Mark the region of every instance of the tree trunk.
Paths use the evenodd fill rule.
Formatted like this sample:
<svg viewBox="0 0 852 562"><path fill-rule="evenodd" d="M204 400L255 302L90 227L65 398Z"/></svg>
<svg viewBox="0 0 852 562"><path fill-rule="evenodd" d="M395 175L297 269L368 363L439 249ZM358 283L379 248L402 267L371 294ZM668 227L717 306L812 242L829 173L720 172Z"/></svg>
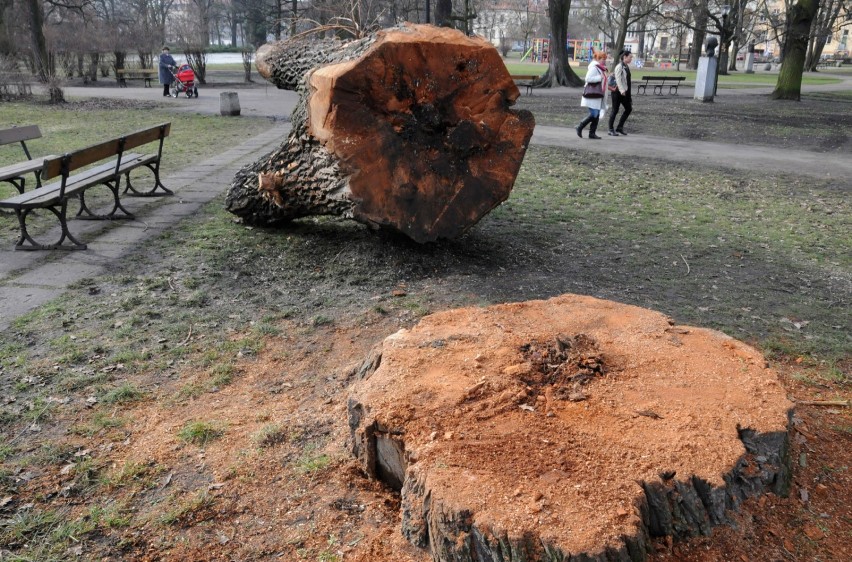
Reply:
<svg viewBox="0 0 852 562"><path fill-rule="evenodd" d="M798 2L790 7L788 14L784 45L784 58L775 89L771 95L772 99L800 100L802 78L810 29L819 5L819 0L798 0Z"/></svg>
<svg viewBox="0 0 852 562"><path fill-rule="evenodd" d="M337 215L378 227L394 228L419 242L460 236L509 195L535 124L529 111L508 109L520 95L496 50L485 40L465 37L461 32L422 25L407 24L351 42L292 40L263 46L255 55L258 72L282 89L298 90L302 96L292 116L292 130L285 144L238 173L226 198L226 209L252 224L273 225L312 215Z"/></svg>
<svg viewBox="0 0 852 562"><path fill-rule="evenodd" d="M694 8L692 12L695 21L692 46L690 51L688 69L693 70L697 69L699 59L702 55L704 50L704 44L706 36L706 28L708 19L706 11L706 2Z"/></svg>
<svg viewBox="0 0 852 562"><path fill-rule="evenodd" d="M441 27L450 27L452 24L451 15L452 17L452 0L436 0L434 19L435 19L435 25Z"/></svg>
<svg viewBox="0 0 852 562"><path fill-rule="evenodd" d="M615 57L623 50L626 39L630 18L630 13L632 8L633 0L623 0L623 1L618 11L619 17L619 26L615 45L613 51Z"/></svg>
<svg viewBox="0 0 852 562"><path fill-rule="evenodd" d="M786 496L791 480L789 429L794 407L758 351L712 330L673 325L662 313L576 295L564 295L552 299L446 311L423 318L418 325L390 336L355 371L347 402L351 451L365 473L400 492L401 533L432 562L642 562L653 549L652 536L678 540L710 534L713 526L741 520L733 513L745 499L767 492Z"/></svg>
<svg viewBox="0 0 852 562"><path fill-rule="evenodd" d="M567 32L571 0L548 0L548 6L550 17L551 34L549 64L548 71L534 84L538 87L571 86L581 86L585 82L571 68L568 61L567 40Z"/></svg>
<svg viewBox="0 0 852 562"><path fill-rule="evenodd" d="M42 83L47 83L51 77L49 57L46 40L44 33L44 17L42 9L42 3L38 0L28 0L27 5L29 13L29 22L31 31L32 51L36 74Z"/></svg>

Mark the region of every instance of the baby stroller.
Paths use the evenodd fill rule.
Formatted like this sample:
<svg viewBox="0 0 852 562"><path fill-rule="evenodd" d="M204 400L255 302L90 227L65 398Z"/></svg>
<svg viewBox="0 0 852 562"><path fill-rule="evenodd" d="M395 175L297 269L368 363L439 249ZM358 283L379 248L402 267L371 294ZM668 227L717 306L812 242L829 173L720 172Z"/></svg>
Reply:
<svg viewBox="0 0 852 562"><path fill-rule="evenodd" d="M175 79L170 86L170 93L171 97L176 98L181 93L185 93L187 98L198 97L198 90L195 81L195 74L189 64L183 64L177 67L169 67Z"/></svg>

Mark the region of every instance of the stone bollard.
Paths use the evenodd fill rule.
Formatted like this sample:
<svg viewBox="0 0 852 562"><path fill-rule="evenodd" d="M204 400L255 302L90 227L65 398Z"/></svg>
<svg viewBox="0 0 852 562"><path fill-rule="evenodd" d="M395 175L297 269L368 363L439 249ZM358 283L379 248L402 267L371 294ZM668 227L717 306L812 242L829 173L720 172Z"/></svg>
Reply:
<svg viewBox="0 0 852 562"><path fill-rule="evenodd" d="M239 116L241 111L240 105L237 92L222 92L220 95L220 113L224 116Z"/></svg>

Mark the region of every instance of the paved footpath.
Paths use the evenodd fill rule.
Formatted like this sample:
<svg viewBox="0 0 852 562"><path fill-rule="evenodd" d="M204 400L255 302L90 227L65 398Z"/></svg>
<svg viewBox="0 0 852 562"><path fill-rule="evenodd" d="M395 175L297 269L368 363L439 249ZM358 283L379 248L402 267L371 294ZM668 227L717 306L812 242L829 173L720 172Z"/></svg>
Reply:
<svg viewBox="0 0 852 562"><path fill-rule="evenodd" d="M82 279L105 274L124 262L120 258L129 254L140 244L172 227L226 190L238 168L279 145L290 128L286 122L297 100L297 94L268 87L237 89L243 115L270 117L279 122L271 130L223 153L164 178L164 183L176 191L176 196L153 200L137 212L137 221L74 222L74 231L89 244L89 250L80 252L14 252L8 247L0 247L0 332L8 327L14 319L60 295L72 284ZM827 178L832 177L852 178L852 159L840 154L825 154L760 146L677 139L640 134L622 138L605 138L599 142L578 138L572 128L537 126L531 141L535 144L719 166L729 168L782 172ZM64 89L68 98L101 97L147 100L172 104L175 110L208 114L219 114L219 93L235 89L203 87L197 99L163 99L160 88L69 88ZM840 76L844 81L838 84L808 87L808 91L852 90L852 77ZM577 89L556 88L552 90L536 91L536 95L577 95ZM767 89L748 89L731 95L766 94ZM240 118L231 118L238 127Z"/></svg>

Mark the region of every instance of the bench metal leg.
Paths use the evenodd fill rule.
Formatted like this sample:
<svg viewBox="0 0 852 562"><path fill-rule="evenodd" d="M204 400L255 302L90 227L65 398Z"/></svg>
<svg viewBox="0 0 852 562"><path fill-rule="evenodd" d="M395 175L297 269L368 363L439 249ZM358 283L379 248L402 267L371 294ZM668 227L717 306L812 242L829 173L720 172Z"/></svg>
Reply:
<svg viewBox="0 0 852 562"><path fill-rule="evenodd" d="M108 187L113 195L113 207L109 213L103 215L92 212L88 207L85 200L85 190L79 194L80 208L75 218L82 220L102 220L125 219L135 219L134 215L121 205L119 194L120 188L120 179L106 182L102 184ZM121 210L123 216L116 215L117 210Z"/></svg>
<svg viewBox="0 0 852 562"><path fill-rule="evenodd" d="M160 179L159 170L159 163L154 164L148 164L144 165L154 174L154 187L147 191L139 191L131 184L130 177L130 173L125 174L126 179L124 193L131 196L142 197L154 197L159 196L174 195L174 192L163 185ZM162 189L162 193L157 192L158 189Z"/></svg>
<svg viewBox="0 0 852 562"><path fill-rule="evenodd" d="M16 177L14 178L9 178L2 181L12 184L20 194L23 194L25 190L25 177Z"/></svg>
<svg viewBox="0 0 852 562"><path fill-rule="evenodd" d="M641 84L637 86L637 94L646 95L647 84Z"/></svg>
<svg viewBox="0 0 852 562"><path fill-rule="evenodd" d="M670 95L678 95L678 84L674 84L676 85L670 86Z"/></svg>
<svg viewBox="0 0 852 562"><path fill-rule="evenodd" d="M662 96L662 94L663 84L659 84L654 86L654 94Z"/></svg>
<svg viewBox="0 0 852 562"><path fill-rule="evenodd" d="M58 210L55 206L47 207L47 209L56 215L60 223L62 232L59 240L53 244L42 244L35 241L28 232L26 226L26 220L33 209L16 209L15 211L18 218L21 231L19 238L14 248L17 251L30 251L59 249L72 250L85 250L87 245L79 241L72 235L68 229L66 217L67 205L67 201L63 201ZM62 244L66 239L70 241L72 245L68 246Z"/></svg>

